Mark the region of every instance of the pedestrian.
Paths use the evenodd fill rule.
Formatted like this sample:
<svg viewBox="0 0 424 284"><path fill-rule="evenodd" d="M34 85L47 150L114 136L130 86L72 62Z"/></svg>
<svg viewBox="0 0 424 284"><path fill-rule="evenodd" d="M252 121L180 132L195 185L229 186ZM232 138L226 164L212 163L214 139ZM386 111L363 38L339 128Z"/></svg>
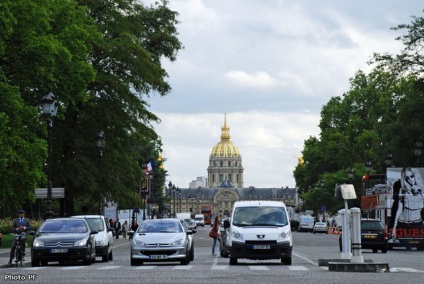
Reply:
<svg viewBox="0 0 424 284"><path fill-rule="evenodd" d="M132 224L130 228L130 231L132 231L132 234L129 235L129 240L131 240L133 235L137 230L139 226L136 219L133 219Z"/></svg>
<svg viewBox="0 0 424 284"><path fill-rule="evenodd" d="M221 237L220 228L220 220L219 216L216 216L215 219L212 230L216 232L217 233L217 237L215 238L213 238L212 253L213 256L215 256L215 250L216 242L219 241L220 247L220 252L221 250L221 244L220 235Z"/></svg>
<svg viewBox="0 0 424 284"><path fill-rule="evenodd" d="M21 234L21 239L20 239L22 250L22 261L25 261L24 256L25 258L25 247L26 235L26 231L31 228L30 220L26 218L25 217L25 211L21 209L18 212L19 217L13 220L12 229L15 234ZM10 256L9 265L11 265L14 257L15 255L15 251L17 243L17 239L14 239L10 253Z"/></svg>
<svg viewBox="0 0 424 284"><path fill-rule="evenodd" d="M118 218L114 224L114 226L116 234L116 239L119 239L119 233L121 229L121 222L120 224L119 220Z"/></svg>
<svg viewBox="0 0 424 284"><path fill-rule="evenodd" d="M129 228L129 226L127 220L125 220L122 226L122 230L123 238L126 238L127 236L127 232Z"/></svg>

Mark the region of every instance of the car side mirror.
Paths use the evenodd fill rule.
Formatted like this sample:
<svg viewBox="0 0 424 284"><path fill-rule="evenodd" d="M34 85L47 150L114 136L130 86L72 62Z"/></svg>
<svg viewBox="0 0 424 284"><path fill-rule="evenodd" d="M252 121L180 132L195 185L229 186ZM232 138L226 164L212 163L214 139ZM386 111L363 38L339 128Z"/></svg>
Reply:
<svg viewBox="0 0 424 284"><path fill-rule="evenodd" d="M27 232L29 233L27 234L31 235L35 235L35 231L33 230L31 230Z"/></svg>
<svg viewBox="0 0 424 284"><path fill-rule="evenodd" d="M226 229L230 227L230 223L229 220L224 220L223 225L225 230Z"/></svg>
<svg viewBox="0 0 424 284"><path fill-rule="evenodd" d="M90 235L93 234L98 234L98 231L96 230L92 230L90 233Z"/></svg>

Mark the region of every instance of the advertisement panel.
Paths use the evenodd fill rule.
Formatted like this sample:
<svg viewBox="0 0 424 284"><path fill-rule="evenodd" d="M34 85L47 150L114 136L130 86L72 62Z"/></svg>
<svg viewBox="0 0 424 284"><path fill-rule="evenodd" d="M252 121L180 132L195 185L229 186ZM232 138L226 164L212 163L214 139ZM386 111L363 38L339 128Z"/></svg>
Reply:
<svg viewBox="0 0 424 284"><path fill-rule="evenodd" d="M389 241L389 248L398 247L396 246L409 248L415 247L419 250L424 250L424 223L423 225L424 214L423 210L424 206L423 188L424 184L423 178L424 174L424 168L405 167L407 168L387 168L387 193L391 195L392 204L390 209L390 220L388 227L391 238Z"/></svg>

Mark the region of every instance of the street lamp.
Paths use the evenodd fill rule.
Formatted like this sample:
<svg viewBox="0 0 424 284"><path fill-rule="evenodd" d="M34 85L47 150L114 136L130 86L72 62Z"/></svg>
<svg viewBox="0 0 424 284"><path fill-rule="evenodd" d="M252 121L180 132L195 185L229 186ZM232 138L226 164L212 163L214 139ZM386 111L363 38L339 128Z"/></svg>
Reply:
<svg viewBox="0 0 424 284"><path fill-rule="evenodd" d="M175 185L176 184L172 185L171 189L172 193L173 205L173 217L176 217L176 207L175 209L176 199L175 201L176 197L176 191L175 193L176 189Z"/></svg>
<svg viewBox="0 0 424 284"><path fill-rule="evenodd" d="M176 199L177 205L177 212L180 212L181 210L180 202L181 196L181 191L178 186L175 191L176 191L176 197L177 201Z"/></svg>
<svg viewBox="0 0 424 284"><path fill-rule="evenodd" d="M420 158L422 154L422 150L423 146L422 142L418 141L416 143L414 154L417 159L417 165L421 164L420 163Z"/></svg>
<svg viewBox="0 0 424 284"><path fill-rule="evenodd" d="M53 218L52 205L52 193L51 170L51 134L53 126L53 121L52 119L56 116L57 112L57 103L54 95L51 92L45 96L41 99L41 103L43 112L46 118L47 131L48 137L47 135L48 150L47 173L48 177L47 185L47 189L46 208L45 219Z"/></svg>
<svg viewBox="0 0 424 284"><path fill-rule="evenodd" d="M348 171L347 175L348 173L348 178L352 181L354 177L354 170L352 168Z"/></svg>
<svg viewBox="0 0 424 284"><path fill-rule="evenodd" d="M370 161L367 161L365 164L366 171L368 175L369 175L372 169L372 166Z"/></svg>
<svg viewBox="0 0 424 284"><path fill-rule="evenodd" d="M99 214L102 214L102 188L102 170L103 150L104 150L106 143L106 138L104 132L101 130L96 136L96 145L99 150L99 188L98 192L99 204Z"/></svg>
<svg viewBox="0 0 424 284"><path fill-rule="evenodd" d="M393 166L393 157L391 153L388 153L385 160L386 167L388 168Z"/></svg>

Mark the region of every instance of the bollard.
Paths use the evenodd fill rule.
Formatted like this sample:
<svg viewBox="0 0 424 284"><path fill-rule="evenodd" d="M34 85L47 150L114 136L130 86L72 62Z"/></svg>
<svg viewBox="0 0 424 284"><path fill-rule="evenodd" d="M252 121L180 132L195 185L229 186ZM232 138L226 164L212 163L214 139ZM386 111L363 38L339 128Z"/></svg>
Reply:
<svg viewBox="0 0 424 284"><path fill-rule="evenodd" d="M342 209L338 211L342 218L343 222L342 233L342 248L341 259L351 259L352 255L351 250L350 233L349 224L349 219L350 213L348 209L347 208L347 201L345 201L345 205L346 209Z"/></svg>
<svg viewBox="0 0 424 284"><path fill-rule="evenodd" d="M351 259L351 262L359 263L363 263L364 262L362 254L361 237L361 213L359 208L354 207L350 209L351 214L352 228L352 253L353 255Z"/></svg>

